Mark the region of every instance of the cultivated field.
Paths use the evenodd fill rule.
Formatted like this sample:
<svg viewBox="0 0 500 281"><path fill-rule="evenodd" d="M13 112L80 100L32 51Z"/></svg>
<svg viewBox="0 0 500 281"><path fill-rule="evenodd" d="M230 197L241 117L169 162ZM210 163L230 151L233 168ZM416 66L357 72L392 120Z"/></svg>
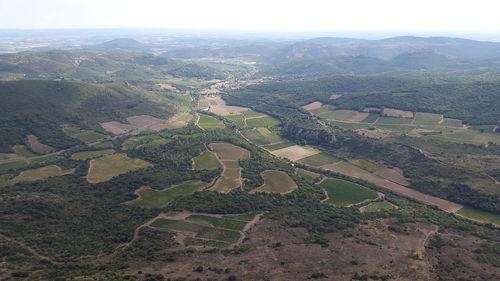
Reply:
<svg viewBox="0 0 500 281"><path fill-rule="evenodd" d="M280 136L266 128L257 128L255 129L251 129L242 131L242 134L248 139L252 142L258 145L264 145L271 144L280 143L284 141Z"/></svg>
<svg viewBox="0 0 500 281"><path fill-rule="evenodd" d="M107 122L99 123L103 129L116 135L124 134L129 132L135 129L137 129L135 126L118 122L116 121L109 121L111 122Z"/></svg>
<svg viewBox="0 0 500 281"><path fill-rule="evenodd" d="M286 194L291 192L298 188L297 184L295 182L286 172L274 170L270 170L260 173L264 179L264 184L256 189L252 190L252 193L256 192L273 193Z"/></svg>
<svg viewBox="0 0 500 281"><path fill-rule="evenodd" d="M486 212L468 207L465 207L461 209L456 213L458 214L467 218L468 218L482 222L494 224L500 226L500 215L498 215L491 213Z"/></svg>
<svg viewBox="0 0 500 281"><path fill-rule="evenodd" d="M223 122L211 116L203 114L200 114L199 117L198 126L203 129L208 130L223 129L225 126Z"/></svg>
<svg viewBox="0 0 500 281"><path fill-rule="evenodd" d="M30 149L35 152L39 154L46 154L54 150L53 148L40 142L36 136L34 135L28 135L27 144Z"/></svg>
<svg viewBox="0 0 500 281"><path fill-rule="evenodd" d="M319 167L325 165L332 164L340 161L342 160L332 156L331 156L323 152L320 152L320 153L307 157L301 159L296 162L315 167Z"/></svg>
<svg viewBox="0 0 500 281"><path fill-rule="evenodd" d="M349 206L363 202L367 200L373 200L379 197L377 193L363 186L346 181L338 179L325 179L319 184L328 194L329 199L325 202L338 206Z"/></svg>
<svg viewBox="0 0 500 281"><path fill-rule="evenodd" d="M233 114L238 114L245 111L249 110L248 108L244 107L234 106L230 106L226 105L226 102L219 96L208 97L209 104L210 103L209 107L209 111L218 115L225 116Z"/></svg>
<svg viewBox="0 0 500 281"><path fill-rule="evenodd" d="M246 118L246 124L247 126L252 128L269 127L273 127L279 125L280 121L276 119L268 116L264 116L262 117Z"/></svg>
<svg viewBox="0 0 500 281"><path fill-rule="evenodd" d="M308 110L312 110L317 109L322 107L322 103L318 101L314 102L313 102L309 104L302 106L303 109Z"/></svg>
<svg viewBox="0 0 500 281"><path fill-rule="evenodd" d="M396 207L392 204L384 201L380 202L372 202L367 205L360 208L360 211L363 212L378 212L380 211L393 209Z"/></svg>
<svg viewBox="0 0 500 281"><path fill-rule="evenodd" d="M286 158L292 161L295 161L320 153L320 151L313 148L300 146L298 145L293 145L295 146L291 146L284 148L272 151L271 153L278 156Z"/></svg>
<svg viewBox="0 0 500 281"><path fill-rule="evenodd" d="M299 175L307 178L311 180L317 179L318 178L323 175L313 172L304 169L298 168L296 168L295 172Z"/></svg>
<svg viewBox="0 0 500 281"><path fill-rule="evenodd" d="M202 154L194 158L193 159L193 169L196 170L215 170L221 168L221 164L214 153L213 153L209 151L204 151Z"/></svg>
<svg viewBox="0 0 500 281"><path fill-rule="evenodd" d="M195 181L190 181L177 185L161 190L157 190L149 188L142 187L135 192L139 197L139 198L130 202L131 204L142 207L149 208L160 208L166 205L178 197L188 195L200 190L208 184L198 180L193 180Z"/></svg>
<svg viewBox="0 0 500 281"><path fill-rule="evenodd" d="M37 155L35 154L28 149L25 145L14 145L12 148L12 149L17 155L25 157L32 157Z"/></svg>
<svg viewBox="0 0 500 281"><path fill-rule="evenodd" d="M209 146L217 155L220 160L223 161L237 161L241 159L245 159L250 157L250 151L247 150L238 146L228 143L213 143L209 144Z"/></svg>
<svg viewBox="0 0 500 281"><path fill-rule="evenodd" d="M74 173L75 169L62 170L59 166L55 165L51 165L43 167L36 169L23 171L19 175L8 182L9 184L13 184L21 182L34 181L45 179L51 177L60 176Z"/></svg>
<svg viewBox="0 0 500 281"><path fill-rule="evenodd" d="M378 176L391 181L405 186L409 184L409 182L407 178L403 175L401 170L397 169L394 169L389 168L385 169L382 169L374 172L374 174Z"/></svg>
<svg viewBox="0 0 500 281"><path fill-rule="evenodd" d="M334 100L339 98L343 95L339 94L333 94L328 98Z"/></svg>
<svg viewBox="0 0 500 281"><path fill-rule="evenodd" d="M256 214L217 215L183 212L170 215L161 215L150 225L151 227L167 229L176 233L178 241L185 246L219 247L223 248L238 244L242 241L245 236L245 231L250 225L254 224L253 220L255 220Z"/></svg>
<svg viewBox="0 0 500 281"><path fill-rule="evenodd" d="M389 108L384 108L382 111L382 115L385 116L391 117L408 118L414 118L414 113L410 111L398 110L399 109Z"/></svg>
<svg viewBox="0 0 500 281"><path fill-rule="evenodd" d="M83 130L79 128L74 126L64 125L62 128L63 132L70 137L78 139L86 143L91 143L105 138L106 136L102 134L93 131L87 130Z"/></svg>
<svg viewBox="0 0 500 281"><path fill-rule="evenodd" d="M114 154L99 158L90 160L90 164L88 174L86 178L89 183L96 183L103 182L109 180L114 177L134 170L149 167L153 165L141 159L136 159L130 158L125 154Z"/></svg>
<svg viewBox="0 0 500 281"><path fill-rule="evenodd" d="M133 116L125 118L127 119L127 120L131 125L136 127L142 130L146 129L151 126L160 124L166 121L152 116L146 115L136 115L138 116Z"/></svg>
<svg viewBox="0 0 500 281"><path fill-rule="evenodd" d="M241 168L238 161L241 159L245 159L250 157L250 152L247 150L237 146L227 143L212 143L208 145L216 154L218 158L221 162L223 167L223 171L221 175L210 189L219 192L224 193L228 193L234 189L238 188L242 186L241 172Z"/></svg>
<svg viewBox="0 0 500 281"><path fill-rule="evenodd" d="M94 158L106 155L113 154L115 150L111 149L106 149L108 150L104 150L86 151L80 152L72 154L71 159L76 160L84 160L92 158Z"/></svg>
<svg viewBox="0 0 500 281"><path fill-rule="evenodd" d="M439 198L424 194L415 190L405 187L401 185L379 177L347 162L339 162L334 164L322 166L323 169L329 170L352 177L361 179L385 188L404 196L432 205L436 206L447 212L454 213L463 207L462 205Z"/></svg>

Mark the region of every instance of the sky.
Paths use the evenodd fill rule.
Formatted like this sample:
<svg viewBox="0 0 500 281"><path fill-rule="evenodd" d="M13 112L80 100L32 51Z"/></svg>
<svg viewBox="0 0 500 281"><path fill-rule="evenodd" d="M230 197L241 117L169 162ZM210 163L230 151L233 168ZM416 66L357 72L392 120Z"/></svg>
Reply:
<svg viewBox="0 0 500 281"><path fill-rule="evenodd" d="M261 30L303 31L314 30L396 30L453 31L500 31L500 19L497 14L500 9L500 1L496 0L359 0L332 0L328 1L310 0L301 1L289 0L250 0L246 1L234 0L60 0L0 0L0 29L126 28L175 28L200 29Z"/></svg>

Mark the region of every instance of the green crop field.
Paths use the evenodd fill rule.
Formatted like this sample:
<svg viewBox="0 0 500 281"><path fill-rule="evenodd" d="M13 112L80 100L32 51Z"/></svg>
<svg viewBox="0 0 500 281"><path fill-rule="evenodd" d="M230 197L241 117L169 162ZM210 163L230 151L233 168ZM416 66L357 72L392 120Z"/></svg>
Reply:
<svg viewBox="0 0 500 281"><path fill-rule="evenodd" d="M363 123L373 123L381 116L379 115L380 114L370 113L369 114L366 118L361 121Z"/></svg>
<svg viewBox="0 0 500 281"><path fill-rule="evenodd" d="M202 225L197 224L184 221L173 220L167 219L161 219L161 218L156 220L150 225L154 227L162 228L179 231L185 231L197 233L201 231L206 229L210 229L210 227L206 227Z"/></svg>
<svg viewBox="0 0 500 281"><path fill-rule="evenodd" d="M257 144L258 145L263 145L271 143L257 130L255 129L250 129L248 130L242 131L242 134L253 143Z"/></svg>
<svg viewBox="0 0 500 281"><path fill-rule="evenodd" d="M373 202L363 207L362 208L362 212L378 212L384 210L388 210L396 208L391 204L387 202Z"/></svg>
<svg viewBox="0 0 500 281"><path fill-rule="evenodd" d="M208 151L204 151L202 154L194 158L193 159L193 169L196 170L215 170L221 168L222 166L218 159L217 158L212 152Z"/></svg>
<svg viewBox="0 0 500 281"><path fill-rule="evenodd" d="M108 150L87 151L80 152L76 153L75 153L70 157L74 160L84 160L92 158L100 157L101 156L108 155L114 153L114 150L110 149L106 149Z"/></svg>
<svg viewBox="0 0 500 281"><path fill-rule="evenodd" d="M17 154L21 156L28 157L32 157L37 155L35 154L28 149L25 145L16 145L12 147L12 150Z"/></svg>
<svg viewBox="0 0 500 281"><path fill-rule="evenodd" d="M280 121L276 119L271 117L265 116L267 117L263 117L247 119L246 122L248 127L256 128L263 127L271 127L279 125Z"/></svg>
<svg viewBox="0 0 500 281"><path fill-rule="evenodd" d="M430 113L417 112L415 115L414 122L416 123L433 124L437 124L443 119L443 115Z"/></svg>
<svg viewBox="0 0 500 281"><path fill-rule="evenodd" d="M334 110L332 116L334 120L341 121L348 121L358 114L358 112L353 110Z"/></svg>
<svg viewBox="0 0 500 281"><path fill-rule="evenodd" d="M113 143L110 141L106 141L104 142L99 143L89 146L93 148L102 149L113 148Z"/></svg>
<svg viewBox="0 0 500 281"><path fill-rule="evenodd" d="M382 169L386 168L385 166L369 161L361 159L351 159L347 162L349 162L359 167L364 170L368 171L369 172L375 172Z"/></svg>
<svg viewBox="0 0 500 281"><path fill-rule="evenodd" d="M495 225L500 225L500 215L495 214L486 212L468 207L464 207L457 212L457 214L476 220L482 221L488 223L497 224Z"/></svg>
<svg viewBox="0 0 500 281"><path fill-rule="evenodd" d="M36 169L23 171L16 177L12 179L9 183L13 184L21 182L31 181L35 181L48 178L50 177L66 175L69 174L74 173L75 169L62 170L59 166L54 165L50 165Z"/></svg>
<svg viewBox="0 0 500 281"><path fill-rule="evenodd" d="M246 126L244 120L244 115L242 114L236 114L232 115L224 116L224 118L225 118L232 122L237 126L241 128L243 128Z"/></svg>
<svg viewBox="0 0 500 281"><path fill-rule="evenodd" d="M313 180L321 176L321 174L320 174L303 169L299 168L296 168L296 173L311 180Z"/></svg>
<svg viewBox="0 0 500 281"><path fill-rule="evenodd" d="M327 154L323 152L321 152L321 153L310 156L299 160L298 162L303 164L312 166L317 167L324 165L331 164L341 161L341 159L335 157Z"/></svg>
<svg viewBox="0 0 500 281"><path fill-rule="evenodd" d="M235 230L242 230L247 223L248 222L237 220L235 220L227 218L219 218L210 216L200 215L192 215L187 218L187 220L197 223L195 222L201 222L208 223L215 227L228 229Z"/></svg>
<svg viewBox="0 0 500 281"><path fill-rule="evenodd" d="M375 199L378 197L377 193L363 186L346 181L338 179L326 179L319 185L327 191L329 198L326 202L334 205L341 206L347 206L353 204L359 203L369 199Z"/></svg>
<svg viewBox="0 0 500 281"><path fill-rule="evenodd" d="M177 197L191 194L203 188L207 183L197 180L189 181L163 190L145 189L140 192L140 199L132 201L134 205L142 207L151 208L159 208L167 204L172 201Z"/></svg>
<svg viewBox="0 0 500 281"><path fill-rule="evenodd" d="M93 131L87 130L83 130L77 127L72 126L68 126L63 128L63 132L70 137L78 139L86 143L89 143L97 141L106 137L105 135Z"/></svg>
<svg viewBox="0 0 500 281"><path fill-rule="evenodd" d="M455 127L462 127L462 125L463 125L461 120L448 118L444 118L443 122L439 124L442 126Z"/></svg>
<svg viewBox="0 0 500 281"><path fill-rule="evenodd" d="M90 160L90 165L88 173L86 177L88 182L93 183L103 182L121 174L123 174L133 170L144 168L152 166L152 164L140 159L136 159L130 158L125 154L114 154Z"/></svg>
<svg viewBox="0 0 500 281"><path fill-rule="evenodd" d="M242 112L243 115L248 118L257 117L264 117L268 116L262 113L251 110L249 110L247 111Z"/></svg>
<svg viewBox="0 0 500 281"><path fill-rule="evenodd" d="M237 242L240 237L240 233L233 231L223 229L211 228L205 228L201 230L200 230L196 236L198 238L202 238L220 241L232 243Z"/></svg>
<svg viewBox="0 0 500 281"><path fill-rule="evenodd" d="M223 122L211 116L203 114L200 114L200 118L198 124L202 129L208 130L223 129L225 126Z"/></svg>
<svg viewBox="0 0 500 281"><path fill-rule="evenodd" d="M351 130L355 130L365 128L367 128L371 125L367 123L356 123L337 121L328 121L333 125L344 129Z"/></svg>
<svg viewBox="0 0 500 281"><path fill-rule="evenodd" d="M255 192L278 193L282 194L290 192L298 188L297 184L295 182L286 172L274 170L268 170L261 173L261 174L264 179L264 185L261 186L254 190Z"/></svg>
<svg viewBox="0 0 500 281"><path fill-rule="evenodd" d="M259 213L254 211L254 212L247 213L243 214L238 214L226 215L222 217L227 218L234 220L238 220L247 222L253 219L253 218Z"/></svg>

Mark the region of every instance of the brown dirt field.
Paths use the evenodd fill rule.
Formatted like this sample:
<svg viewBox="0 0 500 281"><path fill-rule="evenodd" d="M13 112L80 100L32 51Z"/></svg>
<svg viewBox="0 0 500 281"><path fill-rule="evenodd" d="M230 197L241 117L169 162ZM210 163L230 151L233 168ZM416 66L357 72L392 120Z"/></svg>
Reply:
<svg viewBox="0 0 500 281"><path fill-rule="evenodd" d="M386 116L393 117L410 118L414 118L414 113L410 111L406 111L390 108L384 108L381 114Z"/></svg>
<svg viewBox="0 0 500 281"><path fill-rule="evenodd" d="M272 154L282 157L286 158L292 161L296 161L312 155L318 154L320 152L318 151L309 150L299 145L295 145L293 146L288 147L281 149L271 151Z"/></svg>
<svg viewBox="0 0 500 281"><path fill-rule="evenodd" d="M132 116L127 118L127 120L130 124L139 128L140 129L145 129L150 126L160 124L166 121L152 116L146 115L138 115L136 116Z"/></svg>
<svg viewBox="0 0 500 281"><path fill-rule="evenodd" d="M403 175L401 170L388 168L389 169L384 169L374 172L374 174L383 178L391 181L405 186L409 184L409 182L407 178Z"/></svg>
<svg viewBox="0 0 500 281"><path fill-rule="evenodd" d="M339 94L333 94L328 98L334 100L339 98L343 95Z"/></svg>
<svg viewBox="0 0 500 281"><path fill-rule="evenodd" d="M103 129L104 128L107 131L112 133L116 135L124 134L129 132L135 129L138 129L135 126L118 122L116 121L111 121L109 122L99 123Z"/></svg>
<svg viewBox="0 0 500 281"><path fill-rule="evenodd" d="M39 142L38 138L34 135L28 135L27 145L28 145L31 150L37 153L42 154L46 154L54 150L53 148L40 142Z"/></svg>
<svg viewBox="0 0 500 281"><path fill-rule="evenodd" d="M238 146L228 143L213 143L209 144L209 146L217 155L220 160L223 161L236 161L241 159L245 159L250 157L250 151L247 150Z"/></svg>
<svg viewBox="0 0 500 281"><path fill-rule="evenodd" d="M303 109L308 110L312 110L317 109L322 107L322 103L318 101L314 102L313 102L309 104L302 106Z"/></svg>
<svg viewBox="0 0 500 281"><path fill-rule="evenodd" d="M236 276L238 280L266 280L281 281L310 280L312 274L323 273L327 277L318 280L332 280L345 281L352 280L355 274L364 275L391 276L390 280L406 281L415 280L431 280L429 274L430 269L426 259L425 243L428 237L436 231L436 226L425 224L405 224L401 226L406 230L404 234L392 232L387 228L394 222L387 220L377 220L364 225L360 225L347 231L353 236L347 238L340 233L328 234L324 236L329 242L329 247L322 247L317 244L306 244L303 240L311 235L303 228L281 228L277 222L266 219L262 219L248 231L247 238L242 244L247 250L236 255L205 251L201 250L194 254L176 256L176 261L159 264L149 264L145 267L128 269L128 274L136 274L139 269L144 273L161 274L170 279L189 276L192 280L198 278L203 279L226 280L230 274ZM226 275L217 274L207 268L230 268L231 272ZM205 269L202 273L192 271L200 265Z"/></svg>
<svg viewBox="0 0 500 281"><path fill-rule="evenodd" d="M361 112L358 113L358 114L354 116L351 120L348 121L353 122L359 122L363 120L367 117L368 117L369 113Z"/></svg>
<svg viewBox="0 0 500 281"><path fill-rule="evenodd" d="M454 213L462 208L462 205L439 198L425 194L379 177L375 175L346 162L338 162L338 163L321 166L321 168L339 173L345 175L367 181L395 192L399 194L437 207L447 212Z"/></svg>
<svg viewBox="0 0 500 281"><path fill-rule="evenodd" d="M230 106L226 105L226 103L220 96L216 96L208 99L209 101L213 101L217 104L209 106L209 111L213 113L218 115L225 116L234 114L238 114L242 112L250 110L249 109L249 108L237 106Z"/></svg>

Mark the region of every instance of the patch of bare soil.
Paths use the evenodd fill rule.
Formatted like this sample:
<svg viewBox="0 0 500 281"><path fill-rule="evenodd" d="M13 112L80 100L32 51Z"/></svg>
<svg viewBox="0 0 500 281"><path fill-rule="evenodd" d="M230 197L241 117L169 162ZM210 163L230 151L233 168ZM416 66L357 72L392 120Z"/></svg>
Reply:
<svg viewBox="0 0 500 281"><path fill-rule="evenodd" d="M40 142L36 136L34 135L28 135L27 144L31 150L37 153L42 154L46 154L54 150L53 148Z"/></svg>
<svg viewBox="0 0 500 281"><path fill-rule="evenodd" d="M146 115L138 115L136 116L132 116L127 118L127 121L133 126L137 127L142 130L154 125L157 125L162 123L166 121L152 116Z"/></svg>
<svg viewBox="0 0 500 281"><path fill-rule="evenodd" d="M380 108L372 107L367 107L363 109L363 112L367 112L371 113L369 112L380 113L381 111L381 109Z"/></svg>
<svg viewBox="0 0 500 281"><path fill-rule="evenodd" d="M104 128L107 131L112 133L113 134L118 135L127 133L135 129L138 129L135 126L118 122L116 121L111 121L109 122L99 123L103 129Z"/></svg>
<svg viewBox="0 0 500 281"><path fill-rule="evenodd" d="M406 111L390 108L384 108L382 112L382 115L390 117L410 118L414 118L414 113L410 111Z"/></svg>
<svg viewBox="0 0 500 281"><path fill-rule="evenodd" d="M249 109L249 108L237 106L232 106L226 105L226 103L219 95L208 98L209 104L209 111L218 115L225 116L234 114L238 114L242 112L250 110Z"/></svg>
<svg viewBox="0 0 500 281"><path fill-rule="evenodd" d="M308 244L304 240L311 235L305 229L297 228L283 228L276 222L264 218L248 232L247 239L240 245L248 250L234 254L224 254L218 251L204 251L200 249L195 254L178 256L174 262L143 268L131 268L129 273L134 274L140 269L145 273L162 274L167 278L173 279L183 277L220 280L226 280L230 275L234 275L238 280L264 280L283 281L306 280L314 276L323 276L324 280L334 280L345 281L350 280L355 276L370 275L380 277L387 277L391 280L431 280L429 276L429 267L426 259L424 246L429 236L436 231L436 226L425 224L409 224L397 225L401 232L395 232L388 229L393 222L389 220L374 221L365 225L361 225L348 231L349 235L338 233L328 234L324 236L329 242L328 248L317 244ZM229 269L228 273L218 272L209 269ZM193 271L200 266L204 268L200 271Z"/></svg>
<svg viewBox="0 0 500 281"><path fill-rule="evenodd" d="M303 109L308 110L312 110L317 109L322 107L322 103L318 101L314 102L313 102L309 104L302 106Z"/></svg>
<svg viewBox="0 0 500 281"><path fill-rule="evenodd" d="M375 172L374 174L383 178L391 181L405 186L409 184L409 182L407 178L403 175L401 170L396 168L395 169L391 168L386 168L388 169L383 169Z"/></svg>
<svg viewBox="0 0 500 281"><path fill-rule="evenodd" d="M299 145L296 145L288 147L285 148L272 151L271 153L278 156L286 158L292 161L297 161L306 157L314 155L319 153L319 151L311 150L309 150Z"/></svg>
<svg viewBox="0 0 500 281"><path fill-rule="evenodd" d="M422 193L385 179L379 177L346 162L338 162L338 163L321 166L321 168L352 177L362 179L388 189L402 195L437 207L447 212L454 213L464 207L459 204L439 198Z"/></svg>
<svg viewBox="0 0 500 281"><path fill-rule="evenodd" d="M339 98L343 95L339 94L333 94L328 98L334 100Z"/></svg>

